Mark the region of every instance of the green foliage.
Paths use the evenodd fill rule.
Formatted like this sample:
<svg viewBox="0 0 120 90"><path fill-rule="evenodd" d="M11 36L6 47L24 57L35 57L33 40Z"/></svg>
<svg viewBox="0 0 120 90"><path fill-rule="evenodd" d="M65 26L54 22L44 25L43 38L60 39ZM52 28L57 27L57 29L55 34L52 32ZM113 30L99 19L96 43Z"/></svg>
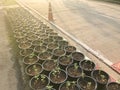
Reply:
<svg viewBox="0 0 120 90"><path fill-rule="evenodd" d="M48 85L45 87L49 90L50 90L54 87L49 85Z"/></svg>
<svg viewBox="0 0 120 90"><path fill-rule="evenodd" d="M74 68L77 69L79 68L77 67L79 67L77 63L74 63Z"/></svg>

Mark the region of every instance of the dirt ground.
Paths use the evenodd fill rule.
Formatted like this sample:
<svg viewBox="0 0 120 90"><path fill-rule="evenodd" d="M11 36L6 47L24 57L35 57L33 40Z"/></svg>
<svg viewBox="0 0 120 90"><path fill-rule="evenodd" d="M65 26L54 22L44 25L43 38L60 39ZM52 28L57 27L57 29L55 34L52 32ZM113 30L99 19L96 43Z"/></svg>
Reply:
<svg viewBox="0 0 120 90"><path fill-rule="evenodd" d="M0 71L1 69L0 76L0 89L3 90L17 90L17 85L16 85L18 82L16 76L16 71L14 67L14 61L12 61L12 57L10 44L7 30L9 28L6 28L6 23L4 14L2 9L0 9L0 37L1 35L0 42Z"/></svg>
<svg viewBox="0 0 120 90"><path fill-rule="evenodd" d="M15 48L16 47L14 41L10 25L7 18L5 13L6 13L3 6L1 4L0 7L0 37L1 35L0 42L0 71L1 69L0 76L0 90L23 90L22 87L23 89L21 82L22 78L21 80L21 75L20 68L18 63L18 59L16 55L17 51Z"/></svg>

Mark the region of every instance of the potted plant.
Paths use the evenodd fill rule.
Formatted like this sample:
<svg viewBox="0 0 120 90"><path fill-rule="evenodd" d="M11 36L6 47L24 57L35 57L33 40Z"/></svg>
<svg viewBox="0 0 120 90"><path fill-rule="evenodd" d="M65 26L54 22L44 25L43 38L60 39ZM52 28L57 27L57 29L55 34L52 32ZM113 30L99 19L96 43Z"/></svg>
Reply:
<svg viewBox="0 0 120 90"><path fill-rule="evenodd" d="M80 88L82 90L97 90L97 85L96 80L89 76L81 76L79 79L78 77L77 84ZM102 88L101 90L103 90Z"/></svg>
<svg viewBox="0 0 120 90"><path fill-rule="evenodd" d="M39 58L33 53L29 55L24 57L23 59L23 63L27 65L35 64L35 63L39 61Z"/></svg>
<svg viewBox="0 0 120 90"><path fill-rule="evenodd" d="M47 45L55 40L52 40L54 39L49 38L45 39L44 38L44 43L42 44Z"/></svg>
<svg viewBox="0 0 120 90"><path fill-rule="evenodd" d="M90 60L82 60L82 62L81 60L79 64L80 66L80 67L84 72L86 75L91 76L91 73L94 69L95 71L95 63Z"/></svg>
<svg viewBox="0 0 120 90"><path fill-rule="evenodd" d="M57 90L55 89L54 89L52 85L47 85L45 89L42 90Z"/></svg>
<svg viewBox="0 0 120 90"><path fill-rule="evenodd" d="M63 49L67 46L68 46L68 42L65 40L60 40L62 41L58 41L59 47Z"/></svg>
<svg viewBox="0 0 120 90"><path fill-rule="evenodd" d="M39 54L38 56L40 61L42 62L46 60L51 60L53 55L49 52L47 51L44 52Z"/></svg>
<svg viewBox="0 0 120 90"><path fill-rule="evenodd" d="M60 36L54 36L54 40L56 41L60 41L64 39Z"/></svg>
<svg viewBox="0 0 120 90"><path fill-rule="evenodd" d="M47 49L47 47L43 45L39 46L36 46L34 49L34 50L37 54L45 52Z"/></svg>
<svg viewBox="0 0 120 90"><path fill-rule="evenodd" d="M29 83L29 86L34 90L44 90L46 87L47 86L49 85L50 81L46 75L42 74L32 77Z"/></svg>
<svg viewBox="0 0 120 90"><path fill-rule="evenodd" d="M62 84L59 86L59 90L80 90L75 81L66 81L66 82Z"/></svg>
<svg viewBox="0 0 120 90"><path fill-rule="evenodd" d="M43 42L42 40L36 40L32 42L32 45L35 46L40 46L44 43Z"/></svg>
<svg viewBox="0 0 120 90"><path fill-rule="evenodd" d="M50 43L47 45L48 50L51 52L55 49L58 49L59 47L60 46L56 43L52 43L54 42Z"/></svg>
<svg viewBox="0 0 120 90"><path fill-rule="evenodd" d="M49 34L53 32L55 30L51 29L46 29L45 32L47 34Z"/></svg>
<svg viewBox="0 0 120 90"><path fill-rule="evenodd" d="M27 56L33 53L33 49L29 48L30 49L26 49L20 50L20 55L23 56Z"/></svg>
<svg viewBox="0 0 120 90"><path fill-rule="evenodd" d="M70 55L72 53L76 51L76 47L72 46L66 46L65 48L66 52L66 55Z"/></svg>
<svg viewBox="0 0 120 90"><path fill-rule="evenodd" d="M21 49L27 49L31 47L32 46L31 42L28 42L24 43L19 43L18 47Z"/></svg>
<svg viewBox="0 0 120 90"><path fill-rule="evenodd" d="M49 75L47 74L58 66L58 61L56 60L50 59L52 60L47 60L42 63L42 66L45 71L46 74Z"/></svg>
<svg viewBox="0 0 120 90"><path fill-rule="evenodd" d="M75 64L72 64L68 66L67 66L66 70L69 76L70 80L77 80L77 78L81 77L81 76L83 73L82 69L81 69L77 63L73 63Z"/></svg>
<svg viewBox="0 0 120 90"><path fill-rule="evenodd" d="M27 38L25 36L24 38L16 39L16 42L20 43L24 43L28 42Z"/></svg>
<svg viewBox="0 0 120 90"><path fill-rule="evenodd" d="M49 36L57 36L59 34L55 32L51 32L50 31Z"/></svg>
<svg viewBox="0 0 120 90"><path fill-rule="evenodd" d="M91 74L92 77L96 79L94 80L96 80L98 85L97 90L102 90L106 89L106 86L110 79L109 75L104 71L102 70L94 70Z"/></svg>
<svg viewBox="0 0 120 90"><path fill-rule="evenodd" d="M44 34L41 35L37 37L42 40L48 39L48 35ZM44 44L44 41L43 42Z"/></svg>
<svg viewBox="0 0 120 90"><path fill-rule="evenodd" d="M107 90L120 90L120 83L114 82L109 82L106 86Z"/></svg>
<svg viewBox="0 0 120 90"><path fill-rule="evenodd" d="M72 55L72 57L75 63L78 63L85 58L84 54L80 52L73 52Z"/></svg>
<svg viewBox="0 0 120 90"><path fill-rule="evenodd" d="M61 56L64 56L66 53L64 49L54 49L53 52L53 58L56 59Z"/></svg>
<svg viewBox="0 0 120 90"><path fill-rule="evenodd" d="M58 67L57 67L49 73L49 77L51 82L54 84L60 84L66 81L67 79L67 73L63 70Z"/></svg>
<svg viewBox="0 0 120 90"><path fill-rule="evenodd" d="M38 36L36 35L31 34L31 35L26 38L31 41L38 40Z"/></svg>
<svg viewBox="0 0 120 90"><path fill-rule="evenodd" d="M43 71L42 66L42 65L38 63L34 63L36 64L28 65L25 69L26 74L30 76L34 76L38 75Z"/></svg>
<svg viewBox="0 0 120 90"><path fill-rule="evenodd" d="M59 66L63 69L65 69L67 66L72 64L73 62L73 60L71 56L68 56L67 55L59 57L58 61L59 59L58 63L59 61Z"/></svg>

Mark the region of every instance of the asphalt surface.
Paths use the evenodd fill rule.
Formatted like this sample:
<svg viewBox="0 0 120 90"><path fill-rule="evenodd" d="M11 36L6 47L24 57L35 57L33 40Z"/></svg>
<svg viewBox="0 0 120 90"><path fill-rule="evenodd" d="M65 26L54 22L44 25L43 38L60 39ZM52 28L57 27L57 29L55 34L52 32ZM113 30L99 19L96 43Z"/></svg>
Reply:
<svg viewBox="0 0 120 90"><path fill-rule="evenodd" d="M86 44L91 48L108 59L113 63L116 63L120 61L119 52L120 54L120 13L120 9L118 5L105 3L103 2L99 2L84 0L69 0L69 3L68 0L29 0L23 0L26 4L35 9L47 18L48 16L48 2L51 2L52 6L52 10L54 18L54 23L61 27L72 35L79 40Z"/></svg>

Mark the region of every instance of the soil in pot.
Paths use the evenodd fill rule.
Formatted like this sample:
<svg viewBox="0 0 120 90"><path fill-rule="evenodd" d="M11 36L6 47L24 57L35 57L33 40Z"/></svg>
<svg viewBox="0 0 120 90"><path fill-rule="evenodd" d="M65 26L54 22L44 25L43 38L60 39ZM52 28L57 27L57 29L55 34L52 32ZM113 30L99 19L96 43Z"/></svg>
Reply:
<svg viewBox="0 0 120 90"><path fill-rule="evenodd" d="M82 77L78 78L77 83L77 84L80 88L82 90L96 90L97 86L97 84L95 80L91 77L87 76ZM101 90L102 90L102 89L101 88Z"/></svg>
<svg viewBox="0 0 120 90"><path fill-rule="evenodd" d="M80 52L73 52L72 55L72 57L75 63L78 63L85 58L84 54L83 54Z"/></svg>
<svg viewBox="0 0 120 90"><path fill-rule="evenodd" d="M68 55L69 55L74 52L76 51L76 47L72 46L66 46L65 48L67 56Z"/></svg>
<svg viewBox="0 0 120 90"><path fill-rule="evenodd" d="M29 48L31 49L26 49L20 50L20 55L23 56L27 56L33 53L33 49Z"/></svg>
<svg viewBox="0 0 120 90"><path fill-rule="evenodd" d="M58 34L59 33L51 32L50 31L49 36L57 36Z"/></svg>
<svg viewBox="0 0 120 90"><path fill-rule="evenodd" d="M26 49L30 48L32 44L29 42L25 42L27 43L21 43L17 46L21 49Z"/></svg>
<svg viewBox="0 0 120 90"><path fill-rule="evenodd" d="M38 40L38 36L36 35L31 34L31 36L27 36L29 37L27 39L31 41Z"/></svg>
<svg viewBox="0 0 120 90"><path fill-rule="evenodd" d="M80 90L78 86L77 86L75 81L66 81L66 82L60 85L59 90Z"/></svg>
<svg viewBox="0 0 120 90"><path fill-rule="evenodd" d="M30 55L23 58L23 60L24 64L29 65L34 64L39 61L38 57L33 53L34 54L30 54Z"/></svg>
<svg viewBox="0 0 120 90"><path fill-rule="evenodd" d="M19 43L26 43L28 41L27 38L22 38L15 40Z"/></svg>
<svg viewBox="0 0 120 90"><path fill-rule="evenodd" d="M82 70L83 68L84 73L89 76L91 76L91 72L95 69L95 65L94 62L93 62L89 60L82 60L79 64L81 68Z"/></svg>
<svg viewBox="0 0 120 90"><path fill-rule="evenodd" d="M120 90L120 84L116 82L111 82L107 84L107 90Z"/></svg>
<svg viewBox="0 0 120 90"><path fill-rule="evenodd" d="M110 79L109 75L104 71L100 70L94 70L91 74L92 77L95 78L98 84L97 90L106 90L106 86L108 82Z"/></svg>
<svg viewBox="0 0 120 90"><path fill-rule="evenodd" d="M40 74L43 70L41 64L37 63L36 64L28 65L25 69L26 74L30 76L35 76Z"/></svg>
<svg viewBox="0 0 120 90"><path fill-rule="evenodd" d="M52 40L54 39L49 38L45 39L44 38L44 43L42 44L47 45L55 40Z"/></svg>
<svg viewBox="0 0 120 90"><path fill-rule="evenodd" d="M46 52L41 53L38 55L41 62L42 60L42 62L46 60L51 60L52 56L53 56L50 52L46 51Z"/></svg>
<svg viewBox="0 0 120 90"><path fill-rule="evenodd" d="M51 52L55 49L59 48L59 45L56 43L49 43L47 46L49 51Z"/></svg>
<svg viewBox="0 0 120 90"><path fill-rule="evenodd" d="M69 76L69 80L73 81L71 80L77 80L77 78L81 77L83 73L82 69L81 69L77 63L74 63L74 64L67 66L66 70Z"/></svg>
<svg viewBox="0 0 120 90"><path fill-rule="evenodd" d="M57 67L49 73L49 77L51 82L55 84L60 84L66 81L67 77L67 76L66 72L58 67Z"/></svg>
<svg viewBox="0 0 120 90"><path fill-rule="evenodd" d="M40 46L44 43L43 42L42 40L36 40L32 42L32 45L35 46Z"/></svg>
<svg viewBox="0 0 120 90"><path fill-rule="evenodd" d="M32 78L31 79L29 83L29 86L34 90L44 90L46 86L48 86L50 82L47 76L43 74L39 74L41 75L35 76Z"/></svg>
<svg viewBox="0 0 120 90"><path fill-rule="evenodd" d="M53 56L54 54L53 58L56 59L61 56L64 56L66 54L65 50L61 49L54 49L53 52Z"/></svg>
<svg viewBox="0 0 120 90"><path fill-rule="evenodd" d="M60 47L60 48L64 49L67 45L68 47L68 42L64 40L60 40L62 41L58 41L58 43Z"/></svg>
<svg viewBox="0 0 120 90"><path fill-rule="evenodd" d="M34 50L38 55L38 53L42 53L46 51L47 49L47 47L43 45L41 46L36 46L34 49Z"/></svg>
<svg viewBox="0 0 120 90"><path fill-rule="evenodd" d="M60 36L54 36L54 40L56 41L60 41L64 39Z"/></svg>
<svg viewBox="0 0 120 90"><path fill-rule="evenodd" d="M65 69L66 69L67 66L73 63L73 60L71 56L68 56L67 55L59 57L59 60L60 68Z"/></svg>
<svg viewBox="0 0 120 90"><path fill-rule="evenodd" d="M43 62L42 66L45 71L45 74L48 75L50 71L51 71L57 67L58 65L58 64L57 60L47 60Z"/></svg>

